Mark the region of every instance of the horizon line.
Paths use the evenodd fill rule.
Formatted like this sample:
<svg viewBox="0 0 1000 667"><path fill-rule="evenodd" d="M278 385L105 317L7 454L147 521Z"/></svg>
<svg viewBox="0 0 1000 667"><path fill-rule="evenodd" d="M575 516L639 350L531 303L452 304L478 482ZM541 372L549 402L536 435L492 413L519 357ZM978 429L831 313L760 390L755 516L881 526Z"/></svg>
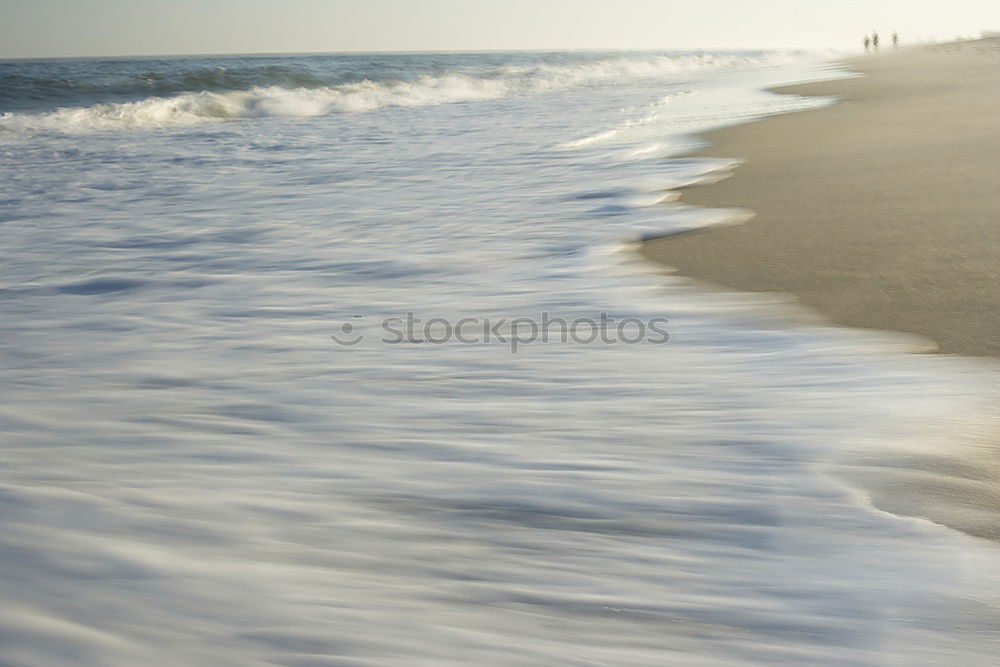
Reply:
<svg viewBox="0 0 1000 667"><path fill-rule="evenodd" d="M233 56L238 57L273 56L361 55L456 54L499 53L548 53L583 52L658 52L733 51L812 51L841 50L838 46L791 46L755 47L751 46L735 47L706 46L702 47L599 47L543 48L449 49L409 49L322 51L286 51L226 52L119 54L28 56L8 56L0 55L0 61L31 60L108 59L186 57L214 57Z"/></svg>

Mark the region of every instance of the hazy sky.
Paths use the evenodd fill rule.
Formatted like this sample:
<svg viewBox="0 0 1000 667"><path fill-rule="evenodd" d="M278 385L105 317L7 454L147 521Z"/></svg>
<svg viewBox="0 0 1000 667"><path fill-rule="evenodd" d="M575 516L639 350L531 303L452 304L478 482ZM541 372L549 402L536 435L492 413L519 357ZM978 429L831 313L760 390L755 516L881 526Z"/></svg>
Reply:
<svg viewBox="0 0 1000 667"><path fill-rule="evenodd" d="M619 48L798 47L856 48L864 32L897 30L904 40L942 39L1000 29L1000 0L353 0L0 0L0 57L344 51Z"/></svg>

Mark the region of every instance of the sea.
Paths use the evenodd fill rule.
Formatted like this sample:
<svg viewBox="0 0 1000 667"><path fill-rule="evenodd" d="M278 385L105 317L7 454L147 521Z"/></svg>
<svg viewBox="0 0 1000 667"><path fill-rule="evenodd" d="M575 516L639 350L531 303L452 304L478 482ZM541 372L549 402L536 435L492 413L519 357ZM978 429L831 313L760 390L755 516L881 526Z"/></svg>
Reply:
<svg viewBox="0 0 1000 667"><path fill-rule="evenodd" d="M608 51L220 56L0 61L0 663L6 667L181 665L187 667L497 665L507 666L992 665L1000 654L1000 545L987 539L992 519L972 508L983 442L972 436L996 425L998 368L984 361L924 353L926 342L898 334L835 328L782 295L746 294L699 284L641 259L636 244L646 237L746 222L751 211L689 208L678 193L738 173L741 159L691 158L714 128L839 102L767 92L779 84L855 76L828 53L756 51ZM962 520L931 520L928 502Z"/></svg>

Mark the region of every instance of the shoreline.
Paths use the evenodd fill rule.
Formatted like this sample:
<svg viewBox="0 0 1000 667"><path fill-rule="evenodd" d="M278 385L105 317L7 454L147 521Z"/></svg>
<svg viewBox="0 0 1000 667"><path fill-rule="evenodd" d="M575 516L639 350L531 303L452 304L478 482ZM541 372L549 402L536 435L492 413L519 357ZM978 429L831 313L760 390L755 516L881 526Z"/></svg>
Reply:
<svg viewBox="0 0 1000 667"><path fill-rule="evenodd" d="M1000 104L1000 38L906 48L844 61L865 76L782 86L774 92L839 97L835 105L767 118L706 133L711 145L692 156L745 159L726 180L682 190L681 202L697 206L750 209L757 215L747 223L643 240L639 252L648 259L673 267L682 275L732 290L788 293L839 326L906 332L935 342L939 352L1000 358L1000 193L996 188L1000 165L1000 125L994 119Z"/></svg>

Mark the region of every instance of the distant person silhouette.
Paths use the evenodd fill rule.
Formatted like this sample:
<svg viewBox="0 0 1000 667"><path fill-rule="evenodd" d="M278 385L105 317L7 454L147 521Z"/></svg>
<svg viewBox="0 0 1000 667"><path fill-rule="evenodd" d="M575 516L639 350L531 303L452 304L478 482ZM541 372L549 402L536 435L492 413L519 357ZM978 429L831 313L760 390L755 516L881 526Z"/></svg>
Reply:
<svg viewBox="0 0 1000 667"><path fill-rule="evenodd" d="M892 35L892 41L893 49L898 49L899 41L899 37L897 32L893 32Z"/></svg>
<svg viewBox="0 0 1000 667"><path fill-rule="evenodd" d="M879 49L879 37L877 32L873 32L872 39L872 50L877 53Z"/></svg>
<svg viewBox="0 0 1000 667"><path fill-rule="evenodd" d="M866 54L870 53L870 40L869 36L866 35L863 40L864 48Z"/></svg>

